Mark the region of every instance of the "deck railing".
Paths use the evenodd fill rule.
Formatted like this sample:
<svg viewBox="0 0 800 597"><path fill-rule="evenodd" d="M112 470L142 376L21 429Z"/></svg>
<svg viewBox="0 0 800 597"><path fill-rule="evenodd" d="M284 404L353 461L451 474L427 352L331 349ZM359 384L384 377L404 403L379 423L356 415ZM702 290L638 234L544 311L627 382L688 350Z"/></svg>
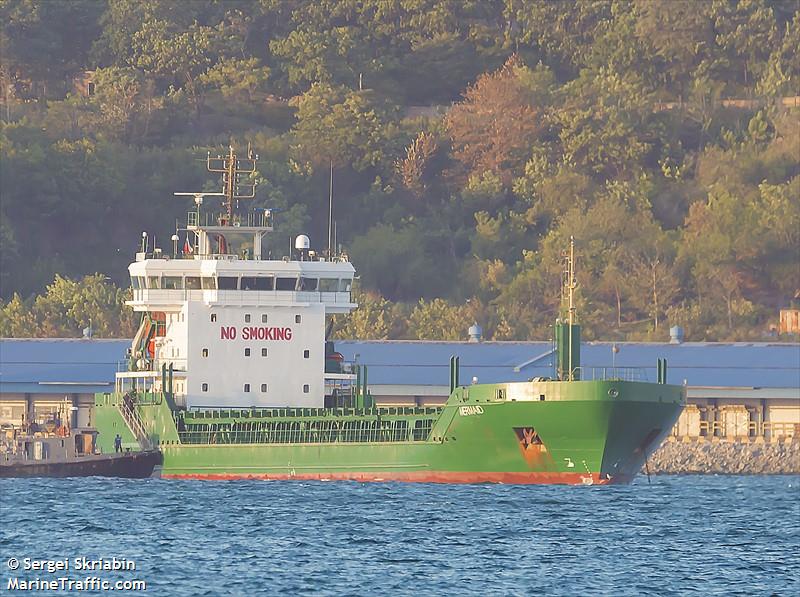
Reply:
<svg viewBox="0 0 800 597"><path fill-rule="evenodd" d="M575 375L580 377L580 380L587 381L648 381L646 369L639 367L579 367L574 369Z"/></svg>
<svg viewBox="0 0 800 597"><path fill-rule="evenodd" d="M187 444L242 444L357 443L405 442L426 441L432 431L439 408L415 409L417 416L386 418L378 416L361 417L333 416L309 419L286 417L271 420L267 419L226 421L218 419L206 422L202 419L186 418L178 420L180 442ZM313 409L279 409L284 410L317 410Z"/></svg>

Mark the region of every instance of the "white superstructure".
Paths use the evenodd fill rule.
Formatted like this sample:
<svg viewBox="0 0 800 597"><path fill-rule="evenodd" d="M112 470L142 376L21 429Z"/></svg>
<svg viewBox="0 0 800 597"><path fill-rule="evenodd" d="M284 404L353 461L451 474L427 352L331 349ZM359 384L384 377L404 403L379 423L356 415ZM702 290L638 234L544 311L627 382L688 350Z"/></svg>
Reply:
<svg viewBox="0 0 800 597"><path fill-rule="evenodd" d="M298 237L294 254L280 260L261 259L261 238L272 229L269 210L251 213L246 222L232 212L232 200L236 198L236 185L227 184L227 180L236 180L236 168L243 162L231 153L228 161L223 159L230 176L226 179L228 210L220 215L201 213L203 194L195 194L197 209L189 214L182 251L178 250L179 235L173 237L173 255L165 255L157 249L148 252L146 236L142 250L129 268L134 297L128 304L143 314L142 323L131 347L128 370L118 374L118 389L160 387L166 370L172 370L172 390L177 403L186 407L238 407L292 406L323 407L325 398L325 341L326 315L347 313L357 306L351 301L351 287L355 271L344 255L321 258L309 249L308 237ZM202 217L214 221L213 225L200 225Z"/></svg>

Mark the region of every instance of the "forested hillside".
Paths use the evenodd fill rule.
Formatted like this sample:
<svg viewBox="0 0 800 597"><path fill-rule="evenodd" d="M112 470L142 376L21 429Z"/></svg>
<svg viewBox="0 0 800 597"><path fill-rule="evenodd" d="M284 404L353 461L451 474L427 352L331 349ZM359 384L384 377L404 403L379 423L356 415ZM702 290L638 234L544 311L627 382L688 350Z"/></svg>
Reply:
<svg viewBox="0 0 800 597"><path fill-rule="evenodd" d="M587 339L665 340L670 325L683 325L689 340L767 339L800 287L800 99L800 20L797 0L604 0L571 2L515 0L0 0L0 120L0 335L78 335L90 322L98 335L130 335L134 318L121 307L128 285L126 268L145 229L164 245L188 207L171 192L218 188L204 167L205 152L250 144L260 156L257 204L277 209L277 229L265 250L280 258L294 235L307 232L318 248L326 243L328 185L332 162L337 238L360 272L360 311L336 323L338 337L460 339L475 320L489 339L546 339L559 302L560 253L574 234L579 254L579 307Z"/></svg>

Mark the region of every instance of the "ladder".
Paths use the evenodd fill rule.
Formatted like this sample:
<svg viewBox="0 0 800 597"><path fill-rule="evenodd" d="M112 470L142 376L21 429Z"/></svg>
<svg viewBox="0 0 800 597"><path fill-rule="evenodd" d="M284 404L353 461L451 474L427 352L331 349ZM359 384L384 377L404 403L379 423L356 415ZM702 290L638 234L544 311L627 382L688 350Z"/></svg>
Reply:
<svg viewBox="0 0 800 597"><path fill-rule="evenodd" d="M131 431L136 438L143 450L147 451L153 448L152 443L144 427L144 425L139 415L136 411L133 404L129 409L124 402L119 402L118 408L123 418Z"/></svg>

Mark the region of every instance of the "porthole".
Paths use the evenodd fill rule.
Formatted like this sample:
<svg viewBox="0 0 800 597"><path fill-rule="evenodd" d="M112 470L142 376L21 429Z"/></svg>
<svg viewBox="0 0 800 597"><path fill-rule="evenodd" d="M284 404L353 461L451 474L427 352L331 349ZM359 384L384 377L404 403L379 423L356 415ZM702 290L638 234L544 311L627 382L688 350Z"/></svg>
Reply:
<svg viewBox="0 0 800 597"><path fill-rule="evenodd" d="M304 384L303 387L303 392L305 393L309 393L310 389L310 388L309 384Z"/></svg>
<svg viewBox="0 0 800 597"><path fill-rule="evenodd" d="M208 390L208 383L203 383L201 387L201 388L203 392L207 392Z"/></svg>

